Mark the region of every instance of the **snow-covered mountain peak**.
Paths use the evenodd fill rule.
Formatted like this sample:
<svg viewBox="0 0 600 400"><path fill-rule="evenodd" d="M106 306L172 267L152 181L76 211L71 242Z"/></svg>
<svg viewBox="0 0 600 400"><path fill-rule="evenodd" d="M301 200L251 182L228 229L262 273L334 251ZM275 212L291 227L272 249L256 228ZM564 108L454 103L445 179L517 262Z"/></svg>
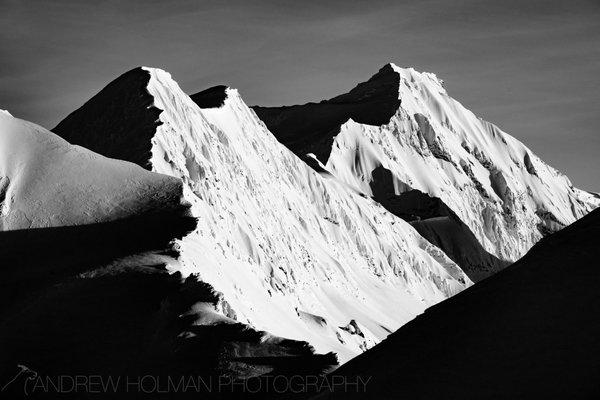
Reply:
<svg viewBox="0 0 600 400"><path fill-rule="evenodd" d="M423 191L443 200L467 223L487 249L502 258L515 260L544 234L558 229L581 217L598 205L598 200L586 192L574 188L566 176L546 164L522 143L492 124L482 120L449 96L434 74L416 72L412 69L395 68L401 79L399 94L401 106L390 122L375 134L391 149L399 144L412 150L410 155L394 149L390 164L397 177L409 187ZM479 206L464 207L464 189L472 193L467 197L478 200ZM337 138L341 143L346 135L351 136L363 127L356 127L341 131ZM330 168L337 169L336 162L330 158ZM430 160L428 168L422 164L422 160ZM515 238L507 243L506 238Z"/></svg>
<svg viewBox="0 0 600 400"><path fill-rule="evenodd" d="M376 77L381 76L387 76L396 75L401 78L397 81L397 85L391 84L387 90L397 89L399 93L401 84L414 85L426 85L432 88L445 92L444 85L443 87L444 81L442 79L438 78L436 74L431 72L420 72L411 67L401 67L391 61L380 68L376 74L367 81L358 85L359 86L372 84ZM371 85L373 91L381 91L383 87L375 85Z"/></svg>
<svg viewBox="0 0 600 400"><path fill-rule="evenodd" d="M412 223L426 237L441 248L477 279L485 276L520 257L542 236L568 225L600 204L599 199L584 191L574 188L568 178L546 164L522 143L492 124L482 120L448 95L441 80L433 74L387 64L368 80L347 93L322 102L288 107L254 107L257 114L280 141L317 170L325 170L362 193L373 197L391 211ZM461 230L464 234L461 245L450 243L455 235L448 232L449 224L438 225L441 217L450 219L453 231ZM473 249L483 246L474 258L464 252L467 241ZM431 207L447 210L437 214L429 212ZM374 116L377 111L379 117L368 120L365 115Z"/></svg>
<svg viewBox="0 0 600 400"><path fill-rule="evenodd" d="M320 176L278 142L234 89L223 87L206 91L200 96L187 96L166 71L144 67L143 92L152 100L149 109L145 101L127 105L127 116L145 120L157 110L158 119L150 138L129 136L130 148L146 148L139 141L149 140L151 147L148 168L180 178L184 181L186 199L192 204L192 212L199 220L197 229L178 244L181 256L179 268L183 273L196 273L223 295L222 312L230 317L279 336L307 340L321 352L334 350L344 361L382 339L389 333L431 305L460 291L471 283L468 277L437 248L424 239L409 225L339 181ZM81 115L76 124L64 124L92 136L98 125L86 125L85 114L97 108L91 100L73 114ZM123 96L109 98L101 92L93 98L109 104L117 104ZM201 109L193 100L203 101L210 97L220 99ZM102 131L114 131L119 119L102 126ZM88 118L92 121L111 121L93 114ZM75 139L94 144L94 139L79 136Z"/></svg>

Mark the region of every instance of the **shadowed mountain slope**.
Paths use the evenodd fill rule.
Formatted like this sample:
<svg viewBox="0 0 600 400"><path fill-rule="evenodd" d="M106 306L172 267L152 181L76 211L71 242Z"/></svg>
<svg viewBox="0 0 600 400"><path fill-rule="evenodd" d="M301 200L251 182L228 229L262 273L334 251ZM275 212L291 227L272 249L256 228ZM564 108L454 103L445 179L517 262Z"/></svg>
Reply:
<svg viewBox="0 0 600 400"><path fill-rule="evenodd" d="M448 257L458 264L465 273L475 282L485 278L501 270L511 263L500 259L486 251L466 224L442 201L418 190L407 187L401 190L397 195L393 188L403 184L393 180L392 173L381 165L373 170L370 186L374 200L378 202L390 212L410 223L424 238L444 251Z"/></svg>
<svg viewBox="0 0 600 400"><path fill-rule="evenodd" d="M223 106L227 95L226 93L227 87L223 85L219 85L202 91L190 96L191 99L201 108L217 108Z"/></svg>
<svg viewBox="0 0 600 400"><path fill-rule="evenodd" d="M145 168L149 168L149 161L151 154L151 145L150 140L153 136L157 127L160 123L159 118L160 110L153 106L153 98L145 89L150 79L150 74L141 67L137 67L125 73L110 83L101 91L76 110L63 119L52 131L71 143L79 145L109 157L133 162Z"/></svg>
<svg viewBox="0 0 600 400"><path fill-rule="evenodd" d="M392 67L388 64L366 82L359 84L348 93L317 103L279 107L264 107L256 106L252 107L258 116L281 143L285 145L299 157L306 161L308 152L314 154L321 163L326 164L330 153L334 137L339 133L340 126L348 120L352 119L357 122L372 125L383 125L388 123L400 104L397 88L399 84L399 76L393 72Z"/></svg>

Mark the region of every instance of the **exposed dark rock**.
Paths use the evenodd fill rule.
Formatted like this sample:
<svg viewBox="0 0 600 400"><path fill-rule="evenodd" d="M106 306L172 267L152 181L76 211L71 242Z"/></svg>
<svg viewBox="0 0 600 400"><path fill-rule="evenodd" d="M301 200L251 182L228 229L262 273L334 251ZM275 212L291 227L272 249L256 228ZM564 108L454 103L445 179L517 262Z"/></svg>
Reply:
<svg viewBox="0 0 600 400"><path fill-rule="evenodd" d="M491 200L490 196L486 190L483 185L476 177L472 170L471 166L467 162L461 161L460 165L462 169L469 177L482 197L487 200Z"/></svg>
<svg viewBox="0 0 600 400"><path fill-rule="evenodd" d="M524 162L526 169L531 175L538 176L537 172L533 164L530 156L528 152L526 152L524 158Z"/></svg>

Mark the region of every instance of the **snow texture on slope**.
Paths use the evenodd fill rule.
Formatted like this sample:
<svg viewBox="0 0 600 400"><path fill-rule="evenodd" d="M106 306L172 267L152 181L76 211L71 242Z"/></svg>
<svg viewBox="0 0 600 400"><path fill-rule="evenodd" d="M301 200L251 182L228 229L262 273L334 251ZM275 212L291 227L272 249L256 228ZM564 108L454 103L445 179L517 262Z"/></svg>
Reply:
<svg viewBox="0 0 600 400"><path fill-rule="evenodd" d="M277 141L240 97L236 90L228 89L222 107L201 109L179 87L165 71L147 68L151 76L147 91L154 97L154 106L162 111L156 135L152 138L152 170L182 178L185 183L185 195L200 222L196 230L179 243L183 273L199 273L202 279L224 295L223 313L240 321L279 336L307 340L320 352L334 350L343 362L369 347L428 307L462 290L470 284L469 278L440 250L421 237L411 226L386 211L376 203L333 179L327 179L316 173Z"/></svg>
<svg viewBox="0 0 600 400"><path fill-rule="evenodd" d="M418 190L412 189L397 194L397 181L389 170L380 165L372 171L370 185L374 199L389 211L410 223L422 236L441 249L454 261L458 264L461 268L472 280L476 282L504 268L510 263L499 259L485 250L472 232L448 206L438 198L429 195Z"/></svg>
<svg viewBox="0 0 600 400"><path fill-rule="evenodd" d="M107 158L78 146L71 145L63 139L37 125L13 117L6 113L0 113L0 230L9 230L85 224L110 221L152 212L165 212L178 210L181 206L182 185L180 181L172 177L149 172L131 163Z"/></svg>

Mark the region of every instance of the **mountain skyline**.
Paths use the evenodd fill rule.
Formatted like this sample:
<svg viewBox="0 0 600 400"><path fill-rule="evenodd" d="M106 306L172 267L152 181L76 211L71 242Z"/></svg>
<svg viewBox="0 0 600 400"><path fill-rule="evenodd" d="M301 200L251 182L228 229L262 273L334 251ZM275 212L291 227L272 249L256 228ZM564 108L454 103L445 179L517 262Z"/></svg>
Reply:
<svg viewBox="0 0 600 400"><path fill-rule="evenodd" d="M520 397L511 394L565 393L597 398L597 315L599 271L594 253L600 195L577 189L565 175L540 158L534 150L462 105L435 74L389 64L348 92L320 102L290 107L250 107L235 86L215 86L197 93L184 91L168 71L142 66L121 73L49 130L0 110L0 260L5 267L0 293L0 391L42 394L30 379L60 376L147 376L184 382L186 377L219 378L219 388L199 388L211 398L290 398L305 399L324 390L309 383L358 377L375 382L354 394L365 399L407 391L419 399L438 393L463 398ZM169 393L188 398L195 386L176 386ZM131 386L116 386L113 394L127 394ZM231 385L232 392L220 386L224 376ZM143 392L166 393L158 385ZM61 385L44 393L66 392ZM260 384L258 391L250 392L250 382ZM431 326L413 336L414 327ZM282 392L276 383L283 379L287 386ZM78 386L78 394L95 390Z"/></svg>
<svg viewBox="0 0 600 400"><path fill-rule="evenodd" d="M390 61L434 73L446 81L447 88L469 108L521 140L572 178L574 185L598 192L600 183L595 173L599 165L596 155L600 147L596 128L600 122L597 74L600 57L600 6L594 1L464 2L449 4L440 1L414 2L374 2L345 5L335 1L320 5L296 5L291 2L226 3L182 1L178 5L130 1L125 5L109 1L96 6L59 1L41 6L39 2L3 1L0 28L2 64L0 78L0 105L15 115L50 128L119 73L138 65L161 67L171 71L187 93L196 92L221 83L238 88L250 104L273 106L305 103L310 100L330 98L371 75L374 69Z"/></svg>

